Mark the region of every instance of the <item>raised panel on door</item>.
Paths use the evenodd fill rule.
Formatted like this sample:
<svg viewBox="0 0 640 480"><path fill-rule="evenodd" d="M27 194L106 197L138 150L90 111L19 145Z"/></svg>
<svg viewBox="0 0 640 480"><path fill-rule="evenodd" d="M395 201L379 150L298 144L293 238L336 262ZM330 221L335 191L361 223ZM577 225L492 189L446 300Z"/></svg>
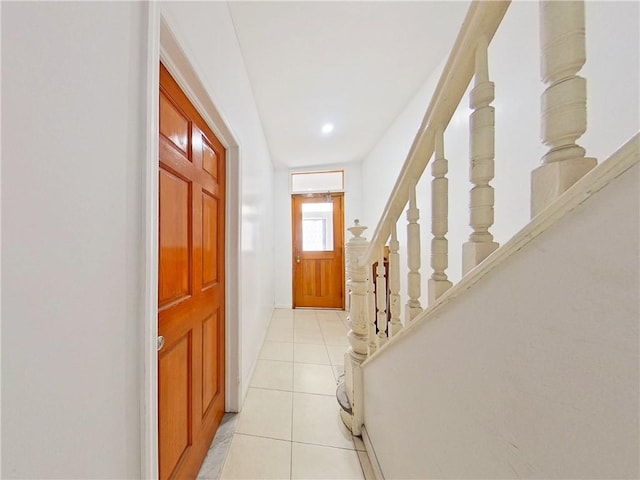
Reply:
<svg viewBox="0 0 640 480"><path fill-rule="evenodd" d="M217 181L218 175L218 165L219 159L213 147L204 139L202 146L203 146L203 169L208 173Z"/></svg>
<svg viewBox="0 0 640 480"><path fill-rule="evenodd" d="M190 216L191 206L190 183L168 171L161 169L159 181L159 209L160 213L159 224L159 306L162 307L187 296L190 292L190 278L191 250L190 240L191 234L191 220Z"/></svg>
<svg viewBox="0 0 640 480"><path fill-rule="evenodd" d="M316 288L317 284L316 279L317 275L316 274L316 262L312 260L306 260L300 267L300 274L298 282L300 282L304 298L305 297L312 296L316 296Z"/></svg>
<svg viewBox="0 0 640 480"><path fill-rule="evenodd" d="M180 339L175 345L169 346L159 356L159 376L158 380L159 400L162 404L166 415L162 415L159 420L159 435L172 438L172 442L160 442L160 478L167 478L171 475L191 444L191 425L192 421L191 394L191 337L188 333Z"/></svg>
<svg viewBox="0 0 640 480"><path fill-rule="evenodd" d="M209 287L218 282L218 231L217 227L218 217L218 200L206 192L202 193L202 230L203 234L202 249L202 284L203 288Z"/></svg>
<svg viewBox="0 0 640 480"><path fill-rule="evenodd" d="M203 386L202 393L202 409L204 415L219 392L218 358L217 339L219 330L218 319L218 315L215 311L214 314L204 320L203 325L203 358L202 381Z"/></svg>
<svg viewBox="0 0 640 480"><path fill-rule="evenodd" d="M189 120L180 111L166 95L161 95L159 107L160 117L160 133L168 139L172 144L186 155L188 155L189 133Z"/></svg>
<svg viewBox="0 0 640 480"><path fill-rule="evenodd" d="M195 478L224 413L225 331L224 239L225 223L225 151L209 127L166 70L161 65L160 104L159 233L158 334L164 336L167 352L160 350L158 367L160 387L158 399L159 425L160 478ZM184 338L189 338L188 349L181 346Z"/></svg>
<svg viewBox="0 0 640 480"><path fill-rule="evenodd" d="M319 260L319 265L318 295L321 297L331 296L336 294L336 286L333 280L335 277L337 272L332 259L327 260Z"/></svg>

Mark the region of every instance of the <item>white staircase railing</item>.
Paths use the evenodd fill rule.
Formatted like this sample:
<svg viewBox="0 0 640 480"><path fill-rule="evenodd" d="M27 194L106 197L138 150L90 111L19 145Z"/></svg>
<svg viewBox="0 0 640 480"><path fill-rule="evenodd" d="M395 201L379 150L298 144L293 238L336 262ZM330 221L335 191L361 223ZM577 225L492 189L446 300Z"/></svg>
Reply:
<svg viewBox="0 0 640 480"><path fill-rule="evenodd" d="M399 242L397 232L402 211L407 212L407 275L404 326L413 321L424 311L421 301L421 261L420 212L416 196L416 187L432 157L431 265L432 271L428 280L428 304L433 305L452 285L446 274L448 263L448 163L445 156L444 134L471 81L475 80L470 95L470 180L473 186L470 192L470 225L473 231L462 249L464 276L499 248L490 231L494 218L494 190L490 183L494 177L495 113L492 103L495 97L494 84L490 80L488 57L489 46L509 6L509 1L488 1L476 0L471 5L424 117L370 242L361 237L365 228L357 224L349 229L355 236L346 244L348 285L351 297L349 319L351 330L348 335L351 347L345 355L345 388L352 412L342 417L355 434L360 435L363 422L363 392L361 364L402 330L400 288ZM586 80L577 75L585 62L585 28L584 1L540 1L541 77L547 89L542 93L541 121L542 141L550 148L542 160L542 165L532 173L531 210L534 217L597 164L595 159L585 157L585 150L575 143L586 131ZM384 268L385 248L388 248L388 277ZM374 283L377 294L373 299ZM371 268L377 261L377 270Z"/></svg>

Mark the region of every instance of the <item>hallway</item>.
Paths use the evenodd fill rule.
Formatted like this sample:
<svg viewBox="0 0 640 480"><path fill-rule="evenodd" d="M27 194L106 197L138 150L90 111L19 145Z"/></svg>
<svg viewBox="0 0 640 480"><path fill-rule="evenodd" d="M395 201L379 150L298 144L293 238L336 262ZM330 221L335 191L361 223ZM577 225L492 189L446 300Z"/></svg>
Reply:
<svg viewBox="0 0 640 480"><path fill-rule="evenodd" d="M300 310L276 309L257 363L242 412L234 418L226 418L204 462L198 478L206 479L217 478L221 462L221 454L218 445L226 443L231 439L231 446L222 470L221 479L357 479L374 478L361 439L351 436L341 421L335 396L336 380L342 373L347 341L346 312L329 310Z"/></svg>

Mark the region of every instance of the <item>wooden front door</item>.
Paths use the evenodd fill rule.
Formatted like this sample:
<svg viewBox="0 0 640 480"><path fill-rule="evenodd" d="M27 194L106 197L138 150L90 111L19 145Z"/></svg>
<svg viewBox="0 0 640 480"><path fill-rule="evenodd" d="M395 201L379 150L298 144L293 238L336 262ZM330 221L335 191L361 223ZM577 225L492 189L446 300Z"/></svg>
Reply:
<svg viewBox="0 0 640 480"><path fill-rule="evenodd" d="M158 353L159 463L159 478L195 478L224 413L225 331L224 241L225 223L225 150L166 69L160 65L159 127L160 131L159 161L159 243L158 334L164 337L165 343Z"/></svg>
<svg viewBox="0 0 640 480"><path fill-rule="evenodd" d="M335 193L310 196L306 195L293 195L292 200L293 238L293 307L344 308L344 242L343 193Z"/></svg>

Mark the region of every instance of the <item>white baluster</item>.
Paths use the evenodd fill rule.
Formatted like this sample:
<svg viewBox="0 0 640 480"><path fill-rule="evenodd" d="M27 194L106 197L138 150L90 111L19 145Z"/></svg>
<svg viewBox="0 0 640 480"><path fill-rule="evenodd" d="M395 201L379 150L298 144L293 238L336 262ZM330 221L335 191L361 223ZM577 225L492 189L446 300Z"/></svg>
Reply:
<svg viewBox="0 0 640 480"><path fill-rule="evenodd" d="M389 337L391 337L399 332L402 328L402 324L400 318L400 296L399 294L400 286L399 243L397 237L396 226L394 225L392 229L391 239L389 245L390 250L389 257L389 289L390 295L389 304L390 312Z"/></svg>
<svg viewBox="0 0 640 480"><path fill-rule="evenodd" d="M384 248L383 246L378 257L376 273L377 273L376 284L377 318L377 348L382 347L387 341L387 288L385 275L384 256Z"/></svg>
<svg viewBox="0 0 640 480"><path fill-rule="evenodd" d="M488 231L494 221L494 188L488 183L494 178L495 124L495 116L494 109L490 104L494 99L494 83L489 81L487 52L488 44L486 38L482 38L476 49L475 82L474 88L470 93L470 105L473 111L470 117L470 154L471 158L470 173L470 180L474 185L470 193L470 225L473 230L468 241L463 246L463 276L480 263L490 254L498 248L499 244L493 241L493 235Z"/></svg>
<svg viewBox="0 0 640 480"><path fill-rule="evenodd" d="M377 322L376 307L376 302L374 292L374 284L373 269L372 265L367 265L368 270L368 280L367 278L368 287L368 355L372 355L376 351L377 347L376 322Z"/></svg>
<svg viewBox="0 0 640 480"><path fill-rule="evenodd" d="M542 1L540 7L541 80L548 86L541 96L541 135L543 143L549 147L549 151L542 157L542 165L532 172L531 212L533 217L547 206L596 165L596 158L585 158L585 149L575 142L586 132L587 122L586 106L587 98L586 79L577 75L586 61L584 1Z"/></svg>
<svg viewBox="0 0 640 480"><path fill-rule="evenodd" d="M406 307L406 315L405 324L409 323L417 315L423 310L420 303L421 285L420 268L421 264L420 241L419 210L416 205L416 189L414 184L410 191L409 207L407 210L407 218L408 222L407 229L407 250L408 266L409 270L408 275L408 301Z"/></svg>
<svg viewBox="0 0 640 480"><path fill-rule="evenodd" d="M368 290L369 284L368 266L359 266L359 259L367 250L369 242L361 235L367 227L359 225L359 221L355 219L354 226L347 229L353 236L346 244L346 260L347 282L350 298L350 308L347 322L350 329L347 335L350 347L345 354L345 390L352 409L352 418L347 423L354 434L360 435L363 416L362 397L363 393L361 365L367 356L368 350L369 318L369 294Z"/></svg>
<svg viewBox="0 0 640 480"><path fill-rule="evenodd" d="M429 304L433 303L438 297L452 286L445 271L448 267L448 241L446 237L448 230L448 180L446 176L448 169L448 162L444 155L444 146L443 131L437 131L435 138L435 157L432 167L432 232L433 238L431 244L431 265L433 272L428 282Z"/></svg>

